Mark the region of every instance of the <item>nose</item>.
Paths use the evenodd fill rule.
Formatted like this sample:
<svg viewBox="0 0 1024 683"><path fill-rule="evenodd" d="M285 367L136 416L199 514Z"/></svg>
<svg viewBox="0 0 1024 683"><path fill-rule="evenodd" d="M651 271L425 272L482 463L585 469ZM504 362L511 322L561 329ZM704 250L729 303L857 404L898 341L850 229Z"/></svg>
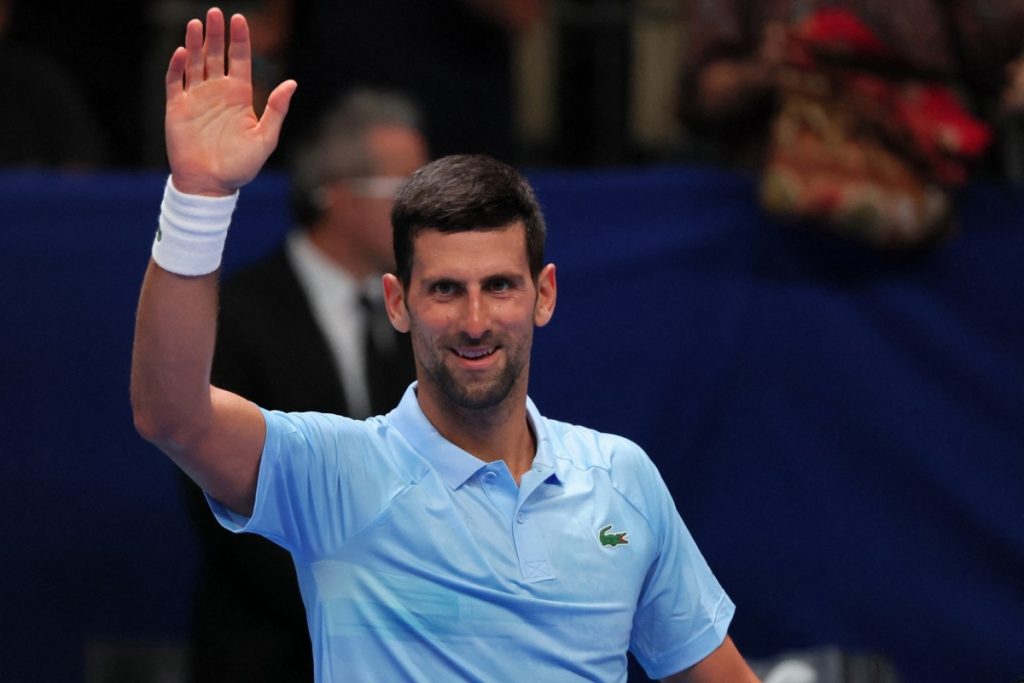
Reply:
<svg viewBox="0 0 1024 683"><path fill-rule="evenodd" d="M479 290L474 290L469 292L465 298L465 306L461 320L461 332L475 340L481 339L489 330L490 318L485 298Z"/></svg>

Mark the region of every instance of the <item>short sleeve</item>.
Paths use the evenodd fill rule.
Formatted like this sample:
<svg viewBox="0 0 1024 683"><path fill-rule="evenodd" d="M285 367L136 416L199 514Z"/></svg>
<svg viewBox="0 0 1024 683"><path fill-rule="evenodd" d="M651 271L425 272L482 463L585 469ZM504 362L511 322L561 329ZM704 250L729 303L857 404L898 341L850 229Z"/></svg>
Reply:
<svg viewBox="0 0 1024 683"><path fill-rule="evenodd" d="M229 531L256 533L311 561L335 551L360 529L369 524L408 483L389 457L386 445L386 426L380 418L358 421L338 416L316 413L286 413L263 410L267 431L259 469L253 514L249 518L233 512L208 495L208 501L218 522Z"/></svg>
<svg viewBox="0 0 1024 683"><path fill-rule="evenodd" d="M693 666L712 652L724 641L735 610L734 605L715 577L677 511L668 489L653 464L644 454L642 462L638 463L634 486L643 488L641 500L652 531L659 540L659 552L645 579L634 620L630 649L649 677L656 679L663 678Z"/></svg>

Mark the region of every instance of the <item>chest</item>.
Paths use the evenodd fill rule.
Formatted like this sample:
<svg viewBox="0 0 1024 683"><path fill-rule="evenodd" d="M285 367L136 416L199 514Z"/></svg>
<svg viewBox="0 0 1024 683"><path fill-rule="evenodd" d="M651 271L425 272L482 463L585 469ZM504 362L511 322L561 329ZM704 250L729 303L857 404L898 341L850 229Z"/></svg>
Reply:
<svg viewBox="0 0 1024 683"><path fill-rule="evenodd" d="M377 521L348 542L337 557L314 566L317 601L329 610L371 611L377 620L403 614L432 632L466 628L471 632L501 628L501 624L559 625L560 630L584 622L591 629L606 629L614 642L627 640L645 577L658 553L657 541L642 516L610 487L598 482L541 482L527 492L499 476L483 472L454 491L440 482L427 482L401 495Z"/></svg>

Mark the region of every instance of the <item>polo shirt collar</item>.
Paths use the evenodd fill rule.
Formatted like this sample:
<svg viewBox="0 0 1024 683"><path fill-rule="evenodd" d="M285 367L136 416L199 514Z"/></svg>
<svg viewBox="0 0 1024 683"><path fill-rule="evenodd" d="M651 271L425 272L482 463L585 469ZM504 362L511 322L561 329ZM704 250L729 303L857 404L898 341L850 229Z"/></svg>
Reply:
<svg viewBox="0 0 1024 683"><path fill-rule="evenodd" d="M488 463L463 450L443 437L430 422L422 411L416 395L417 382L413 382L407 389L397 407L387 415L390 424L396 428L422 457L426 459L450 488L457 489ZM537 451L532 467L546 476L552 475L559 481L563 480L557 471L557 462L553 455L546 424L531 399L526 398L527 415L537 440Z"/></svg>
<svg viewBox="0 0 1024 683"><path fill-rule="evenodd" d="M526 403L528 418L533 429L537 443L537 449L533 463L532 469L542 475L543 478L560 484L566 480L562 468L566 466L567 462L554 456L555 450L546 420L541 415L532 400L528 397Z"/></svg>

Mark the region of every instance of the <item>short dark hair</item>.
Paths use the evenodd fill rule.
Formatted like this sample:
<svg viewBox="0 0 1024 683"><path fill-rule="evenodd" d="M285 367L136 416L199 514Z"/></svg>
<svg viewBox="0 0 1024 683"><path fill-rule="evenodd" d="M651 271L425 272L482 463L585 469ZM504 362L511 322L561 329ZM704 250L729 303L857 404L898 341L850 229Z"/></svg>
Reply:
<svg viewBox="0 0 1024 683"><path fill-rule="evenodd" d="M536 280L544 264L545 223L539 204L531 187L524 177L512 167L485 155L454 155L441 158L417 170L399 189L392 210L393 244L398 279L407 289L411 279L414 240L423 231L455 232L500 229L521 220L525 228L527 255L531 276Z"/></svg>

